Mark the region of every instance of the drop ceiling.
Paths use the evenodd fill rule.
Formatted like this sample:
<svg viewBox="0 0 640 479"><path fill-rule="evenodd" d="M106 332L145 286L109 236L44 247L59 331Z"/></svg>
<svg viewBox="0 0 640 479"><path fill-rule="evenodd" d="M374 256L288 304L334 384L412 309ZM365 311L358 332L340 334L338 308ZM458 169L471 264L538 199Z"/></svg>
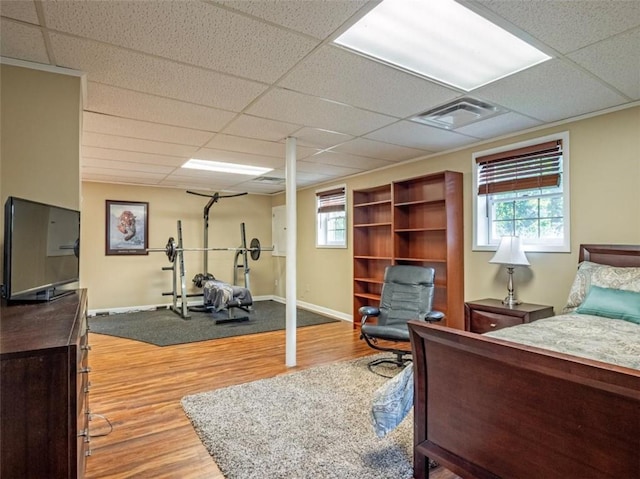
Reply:
<svg viewBox="0 0 640 479"><path fill-rule="evenodd" d="M583 115L632 104L640 100L640 0L611 0L541 1L485 0L460 2L552 56L551 60L466 93L363 57L331 44L333 40L378 3L364 0L245 0L215 1L179 0L105 1L1 0L0 52L3 57L81 71L87 75L81 159L82 180L214 191L273 194L284 190L286 137L297 138L297 187L304 187L329 182L413 159L478 143L491 138ZM414 122L412 117L465 97L496 105L501 114L448 130ZM181 165L191 157L274 168L262 178L180 169Z"/></svg>

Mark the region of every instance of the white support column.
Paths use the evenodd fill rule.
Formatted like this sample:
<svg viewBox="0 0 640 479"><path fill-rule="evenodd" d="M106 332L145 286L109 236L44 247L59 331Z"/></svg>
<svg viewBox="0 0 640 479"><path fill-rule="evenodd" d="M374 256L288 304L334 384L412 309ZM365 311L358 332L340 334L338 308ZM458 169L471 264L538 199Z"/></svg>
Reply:
<svg viewBox="0 0 640 479"><path fill-rule="evenodd" d="M297 302L297 224L296 160L296 139L289 136L286 140L286 224L287 231L286 236L287 245L286 262L286 367L296 367L296 356L297 312L296 308Z"/></svg>

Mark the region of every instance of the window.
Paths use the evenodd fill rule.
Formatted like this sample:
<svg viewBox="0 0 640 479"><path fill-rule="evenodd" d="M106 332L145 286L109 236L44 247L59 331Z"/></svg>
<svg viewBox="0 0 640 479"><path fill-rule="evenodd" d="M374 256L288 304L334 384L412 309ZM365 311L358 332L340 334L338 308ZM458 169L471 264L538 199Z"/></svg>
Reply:
<svg viewBox="0 0 640 479"><path fill-rule="evenodd" d="M327 190L316 192L317 221L316 236L316 247L333 247L346 248L347 244L346 239L346 198L345 187L341 186Z"/></svg>
<svg viewBox="0 0 640 479"><path fill-rule="evenodd" d="M569 136L567 132L473 154L474 250L495 250L502 236L513 235L521 236L526 251L568 252L570 247L569 234Z"/></svg>

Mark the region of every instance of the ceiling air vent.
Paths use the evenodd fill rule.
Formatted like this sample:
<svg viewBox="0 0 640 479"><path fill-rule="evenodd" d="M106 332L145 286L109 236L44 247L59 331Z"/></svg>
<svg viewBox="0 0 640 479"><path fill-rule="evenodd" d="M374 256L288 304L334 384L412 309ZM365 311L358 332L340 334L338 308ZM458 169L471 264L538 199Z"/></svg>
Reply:
<svg viewBox="0 0 640 479"><path fill-rule="evenodd" d="M268 184L279 185L285 184L286 180L283 178L274 177L266 176L259 176L250 181L255 182L264 183Z"/></svg>
<svg viewBox="0 0 640 479"><path fill-rule="evenodd" d="M495 116L506 112L502 108L476 99L465 97L446 104L420 114L410 120L439 128L451 130Z"/></svg>

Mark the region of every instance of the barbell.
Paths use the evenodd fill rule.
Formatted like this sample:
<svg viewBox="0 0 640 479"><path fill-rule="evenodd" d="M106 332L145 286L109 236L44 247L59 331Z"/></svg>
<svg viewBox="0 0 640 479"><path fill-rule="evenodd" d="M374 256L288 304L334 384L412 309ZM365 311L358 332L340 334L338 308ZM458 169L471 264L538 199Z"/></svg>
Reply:
<svg viewBox="0 0 640 479"><path fill-rule="evenodd" d="M164 248L147 248L146 252L164 252L169 260L169 261L173 263L177 256L178 252L191 251L223 251L248 252L254 261L259 259L262 251L273 251L274 247L261 247L260 241L256 238L251 239L249 248L238 247L232 248L179 248L176 243L175 239L170 236Z"/></svg>

